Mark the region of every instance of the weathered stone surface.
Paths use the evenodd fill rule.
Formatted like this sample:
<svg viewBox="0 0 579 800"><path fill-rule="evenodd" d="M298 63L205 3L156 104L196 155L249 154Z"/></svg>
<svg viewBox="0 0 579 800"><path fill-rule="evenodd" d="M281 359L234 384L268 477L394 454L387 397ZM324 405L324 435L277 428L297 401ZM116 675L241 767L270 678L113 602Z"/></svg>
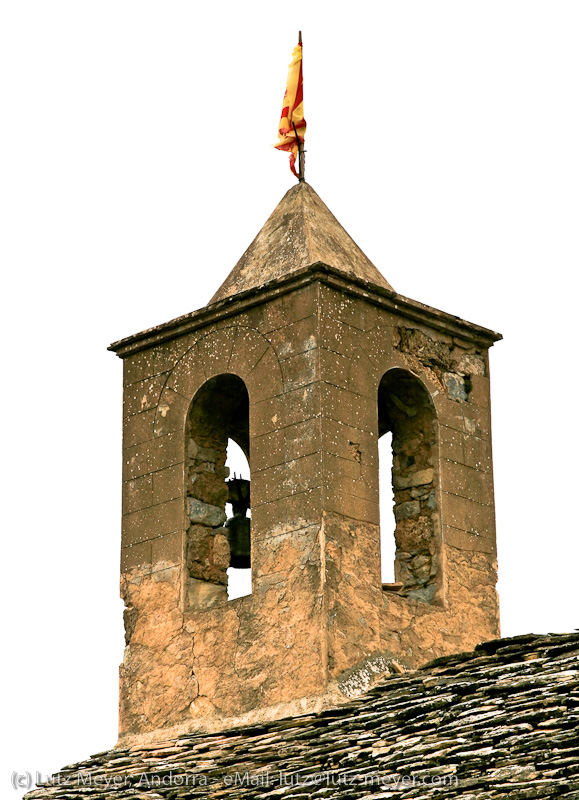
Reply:
<svg viewBox="0 0 579 800"><path fill-rule="evenodd" d="M192 497L187 497L187 514L192 524L197 525L205 525L214 527L218 527L223 525L226 519L226 514L222 508L204 502Z"/></svg>
<svg viewBox="0 0 579 800"><path fill-rule="evenodd" d="M187 584L187 604L188 608L193 609L198 608L207 609L227 601L227 592L226 588L223 584L210 582L204 577L197 578L193 573ZM195 710L199 713L199 707Z"/></svg>
<svg viewBox="0 0 579 800"><path fill-rule="evenodd" d="M225 571L229 567L231 558L229 545L226 535L216 534L213 538L213 562L215 566Z"/></svg>
<svg viewBox="0 0 579 800"><path fill-rule="evenodd" d="M423 486L432 482L434 477L434 471L431 467L424 470L419 470L408 475L395 475L393 478L393 484L396 489L402 489Z"/></svg>
<svg viewBox="0 0 579 800"><path fill-rule="evenodd" d="M457 374L449 372L445 372L443 375L443 382L448 394L451 399L465 401L468 399L468 386L465 380L465 378Z"/></svg>
<svg viewBox="0 0 579 800"><path fill-rule="evenodd" d="M281 275L286 275L317 262L321 262L391 290L385 279L348 235L315 192L306 182L297 184L287 192L250 246L210 302L214 302L249 289L254 289Z"/></svg>
<svg viewBox="0 0 579 800"><path fill-rule="evenodd" d="M123 618L125 630L125 644L128 645L133 634L136 625L138 614L138 609L133 607L125 607L123 614Z"/></svg>
<svg viewBox="0 0 579 800"><path fill-rule="evenodd" d="M409 518L418 516L420 512L420 502L416 500L401 503L395 507L395 518L398 520L404 520Z"/></svg>
<svg viewBox="0 0 579 800"><path fill-rule="evenodd" d="M183 501L179 498L124 515L122 522L122 539L123 545L129 545L168 534L183 528Z"/></svg>
<svg viewBox="0 0 579 800"><path fill-rule="evenodd" d="M121 673L121 737L216 725L224 718L272 717L319 707L342 686L354 693L394 662L413 668L427 658L442 657L498 635L487 350L496 335L392 293L307 185L292 190L228 279L212 306L117 345L125 359L123 595L127 605L127 647ZM231 438L247 455L251 469L251 543L252 595L228 601L227 572L231 559L225 509L229 496L226 446ZM396 523L395 589L384 593L380 576L379 467L392 474ZM392 431L392 458L379 465L378 437Z"/></svg>

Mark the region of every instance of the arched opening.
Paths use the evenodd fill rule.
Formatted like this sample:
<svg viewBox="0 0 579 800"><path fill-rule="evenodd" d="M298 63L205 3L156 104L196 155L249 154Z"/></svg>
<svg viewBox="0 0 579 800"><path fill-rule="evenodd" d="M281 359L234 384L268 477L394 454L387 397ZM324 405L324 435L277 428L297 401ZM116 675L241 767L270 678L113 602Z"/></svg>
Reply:
<svg viewBox="0 0 579 800"><path fill-rule="evenodd" d="M378 393L378 422L379 438L381 511L385 503L385 473L390 472L394 504L394 582L384 582L384 590L394 591L427 602L433 602L439 583L439 524L436 493L437 475L437 428L435 410L429 394L421 382L409 372L401 369L394 369L386 373L381 380ZM391 457L386 459L380 439L391 433ZM388 559L388 545L382 548L382 560ZM392 575L385 569L383 575Z"/></svg>
<svg viewBox="0 0 579 800"><path fill-rule="evenodd" d="M189 523L186 540L186 561L189 578L187 589L187 603L189 607L203 607L226 601L228 597L228 572L231 567L250 572L249 492L249 398L245 383L236 375L224 374L208 380L196 394L192 401L187 420L186 435L185 496L186 512ZM235 450L245 461L245 475L231 477L228 459L236 461ZM249 593L241 590L236 596ZM232 509L228 519L229 503Z"/></svg>

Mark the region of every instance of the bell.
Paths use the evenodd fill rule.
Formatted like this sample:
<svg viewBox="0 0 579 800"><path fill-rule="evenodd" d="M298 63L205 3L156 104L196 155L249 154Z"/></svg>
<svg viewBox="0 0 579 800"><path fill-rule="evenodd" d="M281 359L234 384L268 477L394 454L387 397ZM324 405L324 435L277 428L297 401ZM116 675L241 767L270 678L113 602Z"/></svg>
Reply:
<svg viewBox="0 0 579 800"><path fill-rule="evenodd" d="M226 521L225 526L227 530L227 534L231 553L230 566L238 569L250 568L251 564L250 553L251 546L250 539L250 518L240 515L236 515Z"/></svg>
<svg viewBox="0 0 579 800"><path fill-rule="evenodd" d="M232 505L234 515L246 516L247 511L250 506L250 481L242 478L235 477L226 481L229 491L229 501Z"/></svg>
<svg viewBox="0 0 579 800"><path fill-rule="evenodd" d="M250 503L250 481L235 477L227 481L229 492L229 502L231 503L234 515L226 521L225 525L227 532L231 555L230 566L234 568L250 568L250 519L246 516Z"/></svg>

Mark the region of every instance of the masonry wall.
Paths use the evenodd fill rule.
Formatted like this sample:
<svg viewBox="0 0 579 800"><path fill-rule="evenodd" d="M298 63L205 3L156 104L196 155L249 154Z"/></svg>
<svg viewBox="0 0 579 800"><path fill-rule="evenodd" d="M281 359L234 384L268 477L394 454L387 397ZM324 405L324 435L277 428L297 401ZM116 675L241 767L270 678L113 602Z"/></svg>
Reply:
<svg viewBox="0 0 579 800"><path fill-rule="evenodd" d="M320 283L313 283L218 322L125 358L121 591L124 600L127 646L120 672L120 737L166 728L208 727L224 718L294 713L318 706L323 693L334 692L333 699L353 691L368 672L380 672L389 657L414 666L432 657L464 649L498 634L487 353L433 330L422 328L367 302ZM252 595L228 602L224 591L210 592L211 603L191 603L190 515L185 501L187 421L192 399L208 380L220 374L238 375L249 393L249 443L252 485ZM439 545L437 595L428 603L381 589L379 550L377 389L384 374L393 368L410 370L423 382L433 401L438 421L438 462L434 464ZM216 583L223 582L224 562Z"/></svg>
<svg viewBox="0 0 579 800"><path fill-rule="evenodd" d="M499 636L498 598L495 590L497 572L490 432L490 394L487 350L429 327L424 327L328 286L320 286L322 421L324 451L326 551L329 677L336 678L354 663L379 652L414 667L442 654L473 648L479 642ZM403 592L382 591L379 560L378 449L377 391L383 376L393 370L406 370L418 377L430 395L436 414L438 440L428 487L428 495L434 498L433 516L436 531L430 548L437 561L436 589L427 603ZM412 523L413 507L419 504L409 496L401 509ZM423 534L417 525L415 539Z"/></svg>
<svg viewBox="0 0 579 800"><path fill-rule="evenodd" d="M315 378L316 305L317 287L311 286L237 317L125 359L123 534L121 592L126 604L127 647L121 673L120 735L191 723L199 719L236 716L256 707L274 706L321 694L326 684L322 611L320 536L321 498L319 393ZM190 603L191 570L187 568L187 531L191 529L184 497L187 415L193 396L211 378L227 372L243 379L250 397L250 452L252 483L252 595L230 601L210 590L211 599L206 608Z"/></svg>

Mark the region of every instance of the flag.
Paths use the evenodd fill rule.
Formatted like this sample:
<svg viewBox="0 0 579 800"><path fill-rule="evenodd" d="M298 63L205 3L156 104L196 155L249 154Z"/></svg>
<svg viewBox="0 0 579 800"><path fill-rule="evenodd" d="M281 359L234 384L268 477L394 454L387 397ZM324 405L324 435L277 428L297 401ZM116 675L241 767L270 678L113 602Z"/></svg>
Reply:
<svg viewBox="0 0 579 800"><path fill-rule="evenodd" d="M275 149L290 152L290 167L294 175L299 178L295 168L295 164L298 153L298 141L303 143L306 126L303 111L303 85L302 62L302 45L300 32L300 40L293 52L292 61L289 66L287 83L279 126L278 143L274 145Z"/></svg>

